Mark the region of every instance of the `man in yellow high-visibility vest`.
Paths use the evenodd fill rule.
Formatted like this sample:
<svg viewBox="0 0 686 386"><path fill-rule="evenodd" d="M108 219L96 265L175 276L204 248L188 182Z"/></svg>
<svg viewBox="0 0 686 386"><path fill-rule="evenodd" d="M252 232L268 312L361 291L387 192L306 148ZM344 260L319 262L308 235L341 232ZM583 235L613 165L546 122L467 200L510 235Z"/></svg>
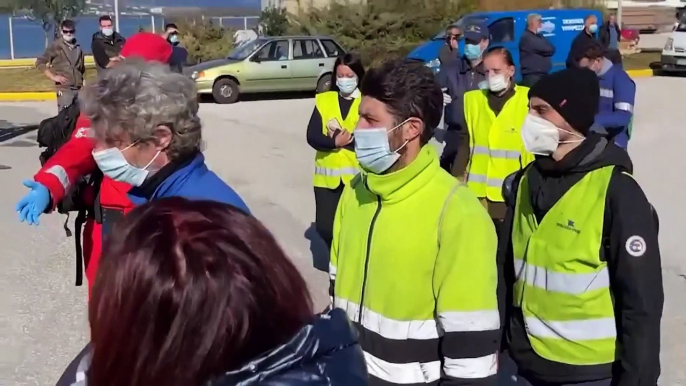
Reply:
<svg viewBox="0 0 686 386"><path fill-rule="evenodd" d="M599 86L596 74L586 69L569 69L543 77L530 91L530 111L522 128L522 137L527 150L537 155L536 160L524 170L507 179L503 193L510 207L505 224L503 256L498 257L508 267L510 283L508 342L510 355L518 365L520 375L533 385L636 386L656 386L660 371L660 323L664 299L662 283L657 217L642 190L632 176L632 164L627 153L600 134L589 131L598 108Z"/></svg>

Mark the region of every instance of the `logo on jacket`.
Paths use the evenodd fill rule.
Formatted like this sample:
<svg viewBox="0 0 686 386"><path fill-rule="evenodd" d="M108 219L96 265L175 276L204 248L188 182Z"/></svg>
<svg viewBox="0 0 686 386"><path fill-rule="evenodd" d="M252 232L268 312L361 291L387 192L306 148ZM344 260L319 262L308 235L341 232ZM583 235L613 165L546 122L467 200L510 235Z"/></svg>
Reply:
<svg viewBox="0 0 686 386"><path fill-rule="evenodd" d="M91 133L91 129L87 127L83 127L85 128L80 128L75 135L76 138L79 138L92 137Z"/></svg>
<svg viewBox="0 0 686 386"><path fill-rule="evenodd" d="M553 33L555 29L555 25L552 21L548 20L546 20L546 21L542 23L540 30L541 33L547 34L551 34Z"/></svg>
<svg viewBox="0 0 686 386"><path fill-rule="evenodd" d="M644 255L647 249L645 241L641 236L635 235L628 238L625 245L626 250L630 255L635 257L639 257Z"/></svg>
<svg viewBox="0 0 686 386"><path fill-rule="evenodd" d="M559 221L556 225L564 229L572 231L578 234L580 234L580 230L575 227L575 221L568 219L566 223L567 224L559 223Z"/></svg>

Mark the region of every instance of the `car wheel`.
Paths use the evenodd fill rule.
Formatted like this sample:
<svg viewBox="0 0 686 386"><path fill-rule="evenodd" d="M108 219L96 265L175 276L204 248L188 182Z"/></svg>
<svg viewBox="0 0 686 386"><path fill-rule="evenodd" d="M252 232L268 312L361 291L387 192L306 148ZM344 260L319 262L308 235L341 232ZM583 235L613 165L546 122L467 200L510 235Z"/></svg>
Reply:
<svg viewBox="0 0 686 386"><path fill-rule="evenodd" d="M329 90L331 86L332 78L331 74L326 74L320 78L318 82L316 91L317 93L321 93L325 92Z"/></svg>
<svg viewBox="0 0 686 386"><path fill-rule="evenodd" d="M235 103L238 99L240 94L237 83L233 80L228 78L224 78L219 80L214 84L212 93L214 98L215 102L221 104L228 104Z"/></svg>

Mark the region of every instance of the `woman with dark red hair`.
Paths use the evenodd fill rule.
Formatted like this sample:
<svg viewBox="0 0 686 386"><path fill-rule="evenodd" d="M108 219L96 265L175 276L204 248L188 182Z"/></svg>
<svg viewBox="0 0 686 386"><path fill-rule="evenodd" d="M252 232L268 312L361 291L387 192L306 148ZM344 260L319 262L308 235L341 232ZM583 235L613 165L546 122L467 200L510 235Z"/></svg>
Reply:
<svg viewBox="0 0 686 386"><path fill-rule="evenodd" d="M116 224L106 244L89 305L91 342L66 371L57 385L121 386L282 385L308 385L349 386L366 385L366 369L364 359L344 312L336 310L315 317L306 283L267 229L256 219L231 206L215 202L169 198L138 207Z"/></svg>

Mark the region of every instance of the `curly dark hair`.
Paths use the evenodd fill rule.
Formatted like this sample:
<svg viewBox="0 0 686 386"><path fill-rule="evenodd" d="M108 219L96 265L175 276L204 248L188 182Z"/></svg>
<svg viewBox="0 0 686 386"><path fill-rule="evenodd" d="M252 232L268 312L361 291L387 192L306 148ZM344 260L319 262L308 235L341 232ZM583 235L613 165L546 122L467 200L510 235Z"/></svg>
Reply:
<svg viewBox="0 0 686 386"><path fill-rule="evenodd" d="M369 70L364 77L360 89L363 95L372 97L384 103L389 111L395 118L396 125L412 117L420 118L424 124L424 129L420 137L422 145L428 143L432 137L434 129L438 126L442 115L443 105L442 91L432 71L421 62L409 60L395 60L386 62L380 66Z"/></svg>

